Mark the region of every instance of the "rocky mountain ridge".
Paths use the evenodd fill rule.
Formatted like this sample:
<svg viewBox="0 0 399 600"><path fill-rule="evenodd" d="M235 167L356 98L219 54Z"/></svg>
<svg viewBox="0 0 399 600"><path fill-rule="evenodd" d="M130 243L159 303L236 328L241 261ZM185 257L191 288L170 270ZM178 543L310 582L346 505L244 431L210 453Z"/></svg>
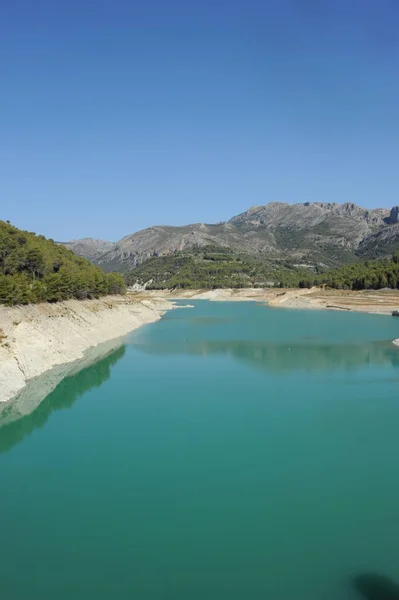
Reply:
<svg viewBox="0 0 399 600"><path fill-rule="evenodd" d="M365 209L352 203L315 203L293 204L273 202L263 206L255 206L225 222L214 224L201 223L178 227L168 226L154 226L126 236L115 244L103 242L108 245L102 253L102 242L97 240L92 246L85 240L78 240L67 244L77 253L88 257L106 270L124 271L136 266L152 256L166 256L178 251L189 251L194 248L209 246L225 247L235 251L252 253L273 260L290 260L294 262L335 266L362 258L384 256L399 246L399 205L389 209Z"/></svg>
<svg viewBox="0 0 399 600"><path fill-rule="evenodd" d="M90 260L94 261L95 259L113 248L115 243L93 238L87 237L79 239L75 240L72 240L68 242L60 242L60 244L72 250L76 254L84 257Z"/></svg>

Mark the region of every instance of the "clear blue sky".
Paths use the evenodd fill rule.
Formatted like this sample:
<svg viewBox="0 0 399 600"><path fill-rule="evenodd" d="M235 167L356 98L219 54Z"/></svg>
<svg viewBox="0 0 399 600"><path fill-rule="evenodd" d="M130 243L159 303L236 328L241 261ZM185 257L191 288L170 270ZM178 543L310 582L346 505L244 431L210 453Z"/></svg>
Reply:
<svg viewBox="0 0 399 600"><path fill-rule="evenodd" d="M87 236L116 240L126 234L154 224L176 224L225 220L253 205L276 201L350 201L369 207L398 205L399 143L399 0L111 0L5 0L2 4L0 26L1 80L0 105L0 218L9 219L18 226L61 240Z"/></svg>

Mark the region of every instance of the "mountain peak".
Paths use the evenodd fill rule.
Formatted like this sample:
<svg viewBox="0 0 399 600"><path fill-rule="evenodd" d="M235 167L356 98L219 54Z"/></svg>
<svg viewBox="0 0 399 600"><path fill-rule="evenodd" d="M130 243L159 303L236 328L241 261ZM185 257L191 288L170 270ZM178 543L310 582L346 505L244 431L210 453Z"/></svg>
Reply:
<svg viewBox="0 0 399 600"><path fill-rule="evenodd" d="M321 263L332 266L357 260L357 256L384 256L399 246L399 228L391 226L399 223L399 206L388 209L366 209L350 202L338 203L309 202L292 204L275 201L267 204L254 206L226 222L214 224L199 223L182 226L154 226L126 236L116 244L90 239L78 240L69 243L75 252L90 258L106 270L113 269L126 270L139 264L153 256L165 256L177 252L186 252L208 246L228 248L238 252L252 253L276 261L301 261L313 264Z"/></svg>

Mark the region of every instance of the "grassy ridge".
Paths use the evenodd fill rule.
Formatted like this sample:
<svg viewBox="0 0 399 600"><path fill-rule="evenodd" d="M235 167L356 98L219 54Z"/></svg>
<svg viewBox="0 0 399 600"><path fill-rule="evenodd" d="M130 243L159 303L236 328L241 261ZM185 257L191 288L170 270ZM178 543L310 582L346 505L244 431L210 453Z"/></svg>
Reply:
<svg viewBox="0 0 399 600"><path fill-rule="evenodd" d="M77 256L71 251L40 235L20 230L8 223L0 220L0 304L10 305L36 303L45 301L54 302L72 298L83 299L103 296L109 294L119 294L125 292L125 284L122 276L114 273L105 273L86 259Z"/></svg>

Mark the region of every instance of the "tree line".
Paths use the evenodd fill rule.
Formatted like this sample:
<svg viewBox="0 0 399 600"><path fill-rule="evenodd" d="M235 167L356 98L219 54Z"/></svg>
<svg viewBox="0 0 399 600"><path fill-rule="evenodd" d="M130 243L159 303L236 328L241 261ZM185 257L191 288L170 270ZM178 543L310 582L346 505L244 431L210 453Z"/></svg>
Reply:
<svg viewBox="0 0 399 600"><path fill-rule="evenodd" d="M392 289L399 289L399 253L395 253L390 259L368 261L347 265L341 268L332 270L317 276L300 279L298 283L299 287L325 286L334 289L359 290L391 288Z"/></svg>
<svg viewBox="0 0 399 600"><path fill-rule="evenodd" d="M0 304L12 305L45 302L55 302L75 298L79 299L96 298L109 294L125 294L126 288L122 275L115 273L106 273L86 259L75 255L68 249L41 235L21 230L13 226L8 222L0 221Z"/></svg>

